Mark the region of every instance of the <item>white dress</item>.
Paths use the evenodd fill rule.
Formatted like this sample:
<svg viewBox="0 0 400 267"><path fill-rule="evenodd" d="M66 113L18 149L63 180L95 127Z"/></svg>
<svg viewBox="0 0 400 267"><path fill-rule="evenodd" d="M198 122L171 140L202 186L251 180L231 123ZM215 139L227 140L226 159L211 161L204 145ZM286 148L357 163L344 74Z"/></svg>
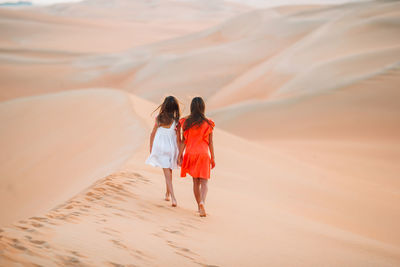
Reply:
<svg viewBox="0 0 400 267"><path fill-rule="evenodd" d="M177 161L178 155L179 153L177 143L177 137L175 128L177 123L174 121L169 128L166 128L159 126L156 132L153 142L152 150L150 156L147 158L146 163L152 166L157 167L174 169L178 168Z"/></svg>

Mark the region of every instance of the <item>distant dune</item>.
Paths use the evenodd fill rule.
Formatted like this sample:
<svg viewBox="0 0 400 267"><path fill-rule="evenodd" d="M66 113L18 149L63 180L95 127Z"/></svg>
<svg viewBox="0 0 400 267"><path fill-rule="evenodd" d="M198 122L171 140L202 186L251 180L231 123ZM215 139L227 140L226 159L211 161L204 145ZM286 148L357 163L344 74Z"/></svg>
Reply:
<svg viewBox="0 0 400 267"><path fill-rule="evenodd" d="M400 141L398 133L400 129L400 1L363 1L332 6L311 0L305 4L264 8L262 1L131 1L126 0L102 1L89 0L78 3L0 10L0 121L1 129L0 176L0 266L38 265L45 266L333 266L400 266ZM180 98L183 115L188 115L191 97L201 95L206 101L206 113L216 121L215 144L217 167L212 171L207 202L208 217L201 219L196 212L190 177L182 180L174 170L174 183L178 204L176 209L163 200L165 185L161 170L144 165L149 149L149 134L154 124L154 109L170 93Z"/></svg>
<svg viewBox="0 0 400 267"><path fill-rule="evenodd" d="M12 7L27 6L31 6L32 4L31 2L27 1L17 1L15 2L0 2L0 7Z"/></svg>
<svg viewBox="0 0 400 267"><path fill-rule="evenodd" d="M15 9L0 9L0 24L2 35L0 39L0 72L8 75L0 75L0 83L8 90L2 90L0 99L4 100L19 97L79 88L104 87L122 88L116 81L121 79L119 75L115 76L113 71L105 76L100 81L96 79L116 61L124 60L129 64L137 64L128 51L152 43L199 31L221 22L226 19L250 8L234 4L212 3L212 1L206 4L198 2L191 4L176 3L172 1L163 1L156 5L146 1L121 1L109 8L110 2L87 1L74 4L63 4L14 10ZM139 58L145 58L151 54L139 52ZM122 73L123 78L131 74ZM85 67L90 65L90 70Z"/></svg>

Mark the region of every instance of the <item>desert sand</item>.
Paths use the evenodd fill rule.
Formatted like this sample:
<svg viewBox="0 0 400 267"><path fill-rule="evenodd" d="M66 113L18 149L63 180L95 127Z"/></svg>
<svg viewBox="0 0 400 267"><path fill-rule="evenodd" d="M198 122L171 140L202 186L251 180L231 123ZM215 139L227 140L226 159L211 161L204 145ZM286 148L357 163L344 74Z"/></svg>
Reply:
<svg viewBox="0 0 400 267"><path fill-rule="evenodd" d="M393 1L374 1L328 5L314 0L302 4L266 8L258 0L249 5L239 1L116 1L88 1L21 8L0 8L0 80L2 87L0 98L1 151L0 156L0 266L307 266L400 266L400 104L400 27L400 3ZM206 99L207 115L216 121L215 144L217 167L212 171L207 202L207 218L200 218L197 213L190 178L179 178L179 171L174 170L174 185L179 206L175 209L163 199L165 184L161 170L144 164L149 148L149 134L154 122L153 111L166 95L176 95L182 103L183 114L188 114L191 97L199 95Z"/></svg>

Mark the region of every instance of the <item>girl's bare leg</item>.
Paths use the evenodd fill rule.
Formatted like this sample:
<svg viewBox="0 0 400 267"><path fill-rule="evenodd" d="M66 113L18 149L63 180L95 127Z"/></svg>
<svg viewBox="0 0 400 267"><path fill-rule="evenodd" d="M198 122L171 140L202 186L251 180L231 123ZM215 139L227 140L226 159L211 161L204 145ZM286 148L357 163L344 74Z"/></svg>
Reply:
<svg viewBox="0 0 400 267"><path fill-rule="evenodd" d="M200 203L201 201L204 205L205 202L208 190L208 179L199 178L201 179L199 179L200 181L200 186L201 184L200 191L201 200Z"/></svg>
<svg viewBox="0 0 400 267"><path fill-rule="evenodd" d="M166 187L165 200L168 201L170 200L170 192L168 186L167 179L165 179L166 185Z"/></svg>
<svg viewBox="0 0 400 267"><path fill-rule="evenodd" d="M199 206L201 200L200 193L200 179L198 178L193 178L193 190L194 194L198 207L198 208L200 211Z"/></svg>
<svg viewBox="0 0 400 267"><path fill-rule="evenodd" d="M172 170L168 168L163 168L164 173L166 182L167 189L167 193L169 193L171 197L172 202L172 206L175 207L177 206L177 202L174 194L172 182Z"/></svg>
<svg viewBox="0 0 400 267"><path fill-rule="evenodd" d="M200 186L201 184L200 191L200 197L199 210L201 218L206 216L205 205L206 196L208 191L208 179L204 179L200 178Z"/></svg>

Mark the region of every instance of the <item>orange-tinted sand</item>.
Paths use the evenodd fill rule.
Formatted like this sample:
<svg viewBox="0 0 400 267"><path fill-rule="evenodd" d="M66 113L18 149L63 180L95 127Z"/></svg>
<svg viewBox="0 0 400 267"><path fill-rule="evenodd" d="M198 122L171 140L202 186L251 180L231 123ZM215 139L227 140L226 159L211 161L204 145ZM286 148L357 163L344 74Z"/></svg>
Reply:
<svg viewBox="0 0 400 267"><path fill-rule="evenodd" d="M95 1L22 9L0 9L0 81L2 88L0 107L1 142L0 163L0 266L38 265L47 266L199 266L400 266L400 104L400 27L400 3L393 1L375 1L334 6L322 5L288 6L262 9L221 1L177 1L165 0L157 2L117 0L112 9L106 1ZM179 171L174 171L174 184L178 208L163 200L165 184L161 170L143 164L148 153L149 134L154 122L152 113L164 96L174 94L182 101L183 113L187 115L191 97L201 95L206 101L207 113L216 123L214 140L217 167L212 171L206 207L207 218L198 217L190 178L179 178Z"/></svg>

